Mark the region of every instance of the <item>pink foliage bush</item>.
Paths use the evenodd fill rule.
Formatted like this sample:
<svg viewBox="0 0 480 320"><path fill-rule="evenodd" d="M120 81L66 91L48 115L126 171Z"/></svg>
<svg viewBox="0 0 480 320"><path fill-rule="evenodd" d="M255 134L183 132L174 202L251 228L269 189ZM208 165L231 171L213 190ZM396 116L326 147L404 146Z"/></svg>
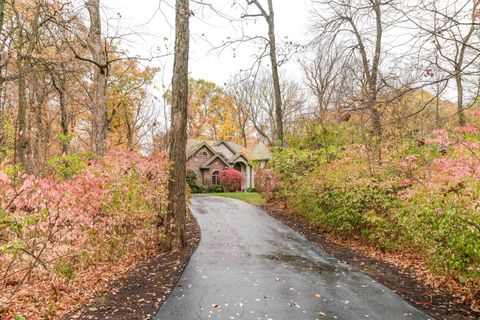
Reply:
<svg viewBox="0 0 480 320"><path fill-rule="evenodd" d="M440 147L445 148L454 143L449 132L445 130L435 130L431 133L433 133L433 137L426 139L425 143L429 144L438 143Z"/></svg>
<svg viewBox="0 0 480 320"><path fill-rule="evenodd" d="M146 255L154 250L159 236L156 222L166 205L167 158L163 156L153 159L127 152L114 152L97 161L90 161L86 169L70 179L61 179L54 176L38 177L26 175L15 181L5 172L4 163L0 167L0 269L2 273L0 280L0 319L12 319L16 315L23 315L29 319L41 318L46 314L57 316L85 299L92 293L96 283L106 276L95 271L114 268L135 255Z"/></svg>
<svg viewBox="0 0 480 320"><path fill-rule="evenodd" d="M241 190L242 178L241 172L230 168L231 169L220 170L219 173L220 179L220 183L223 187L225 191L232 192Z"/></svg>
<svg viewBox="0 0 480 320"><path fill-rule="evenodd" d="M273 173L271 169L257 169L255 172L255 186L258 192L261 192L267 199L271 199L274 193L278 188L278 179Z"/></svg>

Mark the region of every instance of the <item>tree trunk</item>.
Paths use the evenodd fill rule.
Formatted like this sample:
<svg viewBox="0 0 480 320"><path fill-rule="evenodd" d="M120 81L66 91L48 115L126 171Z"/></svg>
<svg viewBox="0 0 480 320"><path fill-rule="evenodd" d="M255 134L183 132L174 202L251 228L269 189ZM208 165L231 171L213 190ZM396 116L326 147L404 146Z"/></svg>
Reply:
<svg viewBox="0 0 480 320"><path fill-rule="evenodd" d="M455 76L457 91L457 111L459 123L460 126L465 126L465 118L463 104L463 83L462 74L460 69L459 69L455 71Z"/></svg>
<svg viewBox="0 0 480 320"><path fill-rule="evenodd" d="M102 45L100 11L100 0L87 0L86 5L89 12L90 20L90 26L88 40L88 45L92 55L92 59L94 63L94 84L92 122L92 138L91 147L93 152L97 155L104 155L106 151L107 127L106 99L107 69L107 59L105 50Z"/></svg>
<svg viewBox="0 0 480 320"><path fill-rule="evenodd" d="M439 129L441 125L440 110L440 91L439 84L437 81L436 88L436 99L435 118L435 129Z"/></svg>
<svg viewBox="0 0 480 320"><path fill-rule="evenodd" d="M3 98L0 98L0 144L3 144L2 145L6 143L6 139L4 135L3 123L4 121L3 111L4 111L3 87L3 68L0 64L0 94ZM4 15L4 8L5 2L4 0L0 0L0 35L2 31L3 33Z"/></svg>
<svg viewBox="0 0 480 320"><path fill-rule="evenodd" d="M3 32L4 17L5 1L6 0L0 0L0 33Z"/></svg>
<svg viewBox="0 0 480 320"><path fill-rule="evenodd" d="M32 116L34 115L34 126L32 132L32 141L31 152L32 166L36 169L40 168L46 160L47 148L47 144L46 142L48 138L43 120L43 116L44 112L43 107L45 96L34 86L33 88L34 94L31 100L31 108L35 108L31 111L33 111Z"/></svg>
<svg viewBox="0 0 480 320"><path fill-rule="evenodd" d="M168 200L169 200L167 213L164 223L167 241L165 249L169 251L187 246L185 233L186 205L186 152L187 130L188 108L188 71L189 49L189 19L190 13L189 4L189 0L176 0L176 7L175 38L175 53L172 86L172 101L171 124L169 156L171 164L170 169L170 177L168 187Z"/></svg>
<svg viewBox="0 0 480 320"><path fill-rule="evenodd" d="M127 140L127 148L130 152L131 151L133 150L133 146L134 130L133 125L130 120L128 113L128 112L125 107L124 110L124 112L126 128Z"/></svg>
<svg viewBox="0 0 480 320"><path fill-rule="evenodd" d="M59 75L57 80L54 74L51 74L53 85L59 96L60 120L62 135L63 136L60 142L61 146L62 154L68 154L69 150L69 115L67 103L66 92L66 71L62 65L62 70L60 75Z"/></svg>
<svg viewBox="0 0 480 320"><path fill-rule="evenodd" d="M63 142L62 140L62 153L64 154L68 154L69 150L69 120L67 106L66 102L65 91L62 90L59 94L60 98L61 123L62 133L64 140Z"/></svg>
<svg viewBox="0 0 480 320"><path fill-rule="evenodd" d="M60 89L59 91L58 89L60 106L61 120L61 126L63 138L61 142L62 154L68 154L69 148L69 120L65 88L65 80L61 78Z"/></svg>
<svg viewBox="0 0 480 320"><path fill-rule="evenodd" d="M276 146L280 147L284 147L284 139L283 116L283 112L281 91L279 75L278 68L278 63L276 53L276 40L275 33L274 12L272 0L268 0L269 11L269 15L267 19L269 31L268 31L270 50L270 55L272 74L273 85L274 89L275 105L275 114L276 130L275 134L276 140Z"/></svg>
<svg viewBox="0 0 480 320"><path fill-rule="evenodd" d="M379 92L378 85L379 71L380 67L382 48L383 32L382 19L381 2L380 0L376 0L374 4L374 8L376 19L376 27L375 46L375 50L372 65L372 69L370 79L370 91L372 96L370 103L370 111L371 113L373 130L380 144L382 131L381 125L380 114L377 108L378 90Z"/></svg>
<svg viewBox="0 0 480 320"><path fill-rule="evenodd" d="M240 121L241 134L243 145L246 149L247 145L247 136L245 126L245 124Z"/></svg>
<svg viewBox="0 0 480 320"><path fill-rule="evenodd" d="M27 135L27 112L26 89L26 84L24 62L22 58L19 58L18 61L19 68L19 72L17 81L18 99L17 133L16 150L17 155L19 163L23 165L27 171L28 168L27 159L27 150L28 146Z"/></svg>
<svg viewBox="0 0 480 320"><path fill-rule="evenodd" d="M375 135L379 141L381 140L382 130L380 115L380 114L375 105L376 103L376 99L372 101L371 101L369 106L371 117L373 131Z"/></svg>

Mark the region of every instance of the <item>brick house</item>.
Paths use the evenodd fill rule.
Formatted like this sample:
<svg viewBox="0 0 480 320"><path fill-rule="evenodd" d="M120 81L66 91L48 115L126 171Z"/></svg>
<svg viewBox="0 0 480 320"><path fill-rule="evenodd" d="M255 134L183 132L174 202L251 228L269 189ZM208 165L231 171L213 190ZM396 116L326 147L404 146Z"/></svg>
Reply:
<svg viewBox="0 0 480 320"><path fill-rule="evenodd" d="M201 141L194 139L189 139L187 143L187 170L192 170L196 172L197 176L197 184L208 185L219 185L219 170L229 168L234 168L242 173L242 190L249 188L254 188L254 179L255 173L252 164L256 162L256 167L265 167L271 157L271 153L263 143L254 144L251 148L246 148L233 142L225 141L215 141L209 140L205 141Z"/></svg>

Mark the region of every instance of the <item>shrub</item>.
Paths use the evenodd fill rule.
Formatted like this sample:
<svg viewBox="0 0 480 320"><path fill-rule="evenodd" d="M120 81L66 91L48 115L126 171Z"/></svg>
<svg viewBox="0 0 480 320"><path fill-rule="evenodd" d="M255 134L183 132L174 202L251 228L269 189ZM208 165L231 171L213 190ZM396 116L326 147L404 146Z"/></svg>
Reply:
<svg viewBox="0 0 480 320"><path fill-rule="evenodd" d="M224 192L224 190L223 186L219 185L212 185L207 187L207 192L212 193L220 193Z"/></svg>
<svg viewBox="0 0 480 320"><path fill-rule="evenodd" d="M206 189L201 187L196 184L197 180L197 175L196 171L192 170L188 170L186 176L187 185L189 186L191 192L194 193L202 193L206 192Z"/></svg>
<svg viewBox="0 0 480 320"><path fill-rule="evenodd" d="M250 187L246 189L246 192L252 193L256 193L257 191L257 189L255 188Z"/></svg>
<svg viewBox="0 0 480 320"><path fill-rule="evenodd" d="M186 176L187 183L190 188L191 188L192 192L194 192L193 190L195 189L197 180L197 175L196 171L192 170L188 170Z"/></svg>
<svg viewBox="0 0 480 320"><path fill-rule="evenodd" d="M59 312L66 307L65 301L82 301L98 281L106 277L110 269L156 251L161 234L157 225L166 208L167 160L163 155L155 159L149 159L133 153L119 152L108 154L105 158L93 161L86 167L80 155L52 160L54 174L42 178L26 175L16 181L16 186L0 164L0 268L4 281L0 281L0 317L11 318L16 314L28 311L34 317L52 311ZM40 290L45 299L34 300ZM26 301L25 305L13 302ZM6 283L18 283L12 286Z"/></svg>
<svg viewBox="0 0 480 320"><path fill-rule="evenodd" d="M406 228L411 241L424 250L429 266L437 272L445 274L455 274L459 280L463 283L470 279L480 279L480 273L480 222L480 218L477 212L476 204L480 199L478 192L480 185L479 180L467 179L460 187L447 190L440 188L425 189L417 187L413 195L403 203L402 218L401 222Z"/></svg>
<svg viewBox="0 0 480 320"><path fill-rule="evenodd" d="M383 161L373 163L367 158L364 146L351 144L345 148L343 157L329 162L315 156L315 151L295 150L274 153L273 172L257 172L256 185L263 193L275 176L279 179L276 195L281 197L292 209L305 216L311 221L337 233L362 239L387 250L400 249L408 245L416 249L429 267L440 274L453 277L472 288L471 296L479 295L480 271L480 218L477 207L480 202L480 151L479 128L472 126L449 131L435 130L421 143L407 138L390 150L385 147L382 151Z"/></svg>
<svg viewBox="0 0 480 320"><path fill-rule="evenodd" d="M337 232L355 236L378 245L386 249L395 247L401 229L395 230L395 218L391 212L397 207L397 197L394 185L384 182L380 183L375 178L368 175L368 168L354 161L347 160L319 166L316 171L311 173L300 182L289 187L283 186L280 192L281 196L285 198L289 205L314 222Z"/></svg>
<svg viewBox="0 0 480 320"><path fill-rule="evenodd" d="M220 182L221 185L225 191L230 192L240 191L241 189L242 177L241 172L238 171L234 169L227 169L223 170L219 170Z"/></svg>
<svg viewBox="0 0 480 320"><path fill-rule="evenodd" d="M304 176L318 168L319 163L326 162L325 156L321 150L295 149L282 149L274 151L270 164L276 176L280 179L281 183L289 184L296 182Z"/></svg>
<svg viewBox="0 0 480 320"><path fill-rule="evenodd" d="M194 193L208 193L209 188L207 187L209 186L203 185L197 185L195 189L196 189L196 192Z"/></svg>
<svg viewBox="0 0 480 320"><path fill-rule="evenodd" d="M277 191L277 180L273 173L271 169L256 169L254 179L256 188L267 200L274 198L274 192Z"/></svg>
<svg viewBox="0 0 480 320"><path fill-rule="evenodd" d="M81 172L87 165L87 161L82 155L78 154L71 154L69 155L64 155L51 158L47 163L49 168L55 177L62 179L70 179Z"/></svg>

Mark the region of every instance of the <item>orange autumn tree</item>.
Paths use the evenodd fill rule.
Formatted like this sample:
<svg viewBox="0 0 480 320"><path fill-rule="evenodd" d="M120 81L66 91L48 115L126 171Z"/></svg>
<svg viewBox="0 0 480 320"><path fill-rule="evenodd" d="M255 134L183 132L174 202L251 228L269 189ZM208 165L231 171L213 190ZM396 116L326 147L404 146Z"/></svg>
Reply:
<svg viewBox="0 0 480 320"><path fill-rule="evenodd" d="M242 132L236 119L236 111L233 97L225 92L223 88L212 82L201 79L190 79L189 86L188 134L190 137L209 140L225 140L243 143ZM167 93L167 101L171 101L171 92Z"/></svg>
<svg viewBox="0 0 480 320"><path fill-rule="evenodd" d="M150 67L142 68L137 60L133 59L128 59L119 63L115 63L111 64L108 80L107 101L107 116L110 144L115 147L121 146L131 150L137 148L140 137L140 128L145 120L143 115L148 112L147 107L148 94L147 87L151 85L158 69Z"/></svg>

